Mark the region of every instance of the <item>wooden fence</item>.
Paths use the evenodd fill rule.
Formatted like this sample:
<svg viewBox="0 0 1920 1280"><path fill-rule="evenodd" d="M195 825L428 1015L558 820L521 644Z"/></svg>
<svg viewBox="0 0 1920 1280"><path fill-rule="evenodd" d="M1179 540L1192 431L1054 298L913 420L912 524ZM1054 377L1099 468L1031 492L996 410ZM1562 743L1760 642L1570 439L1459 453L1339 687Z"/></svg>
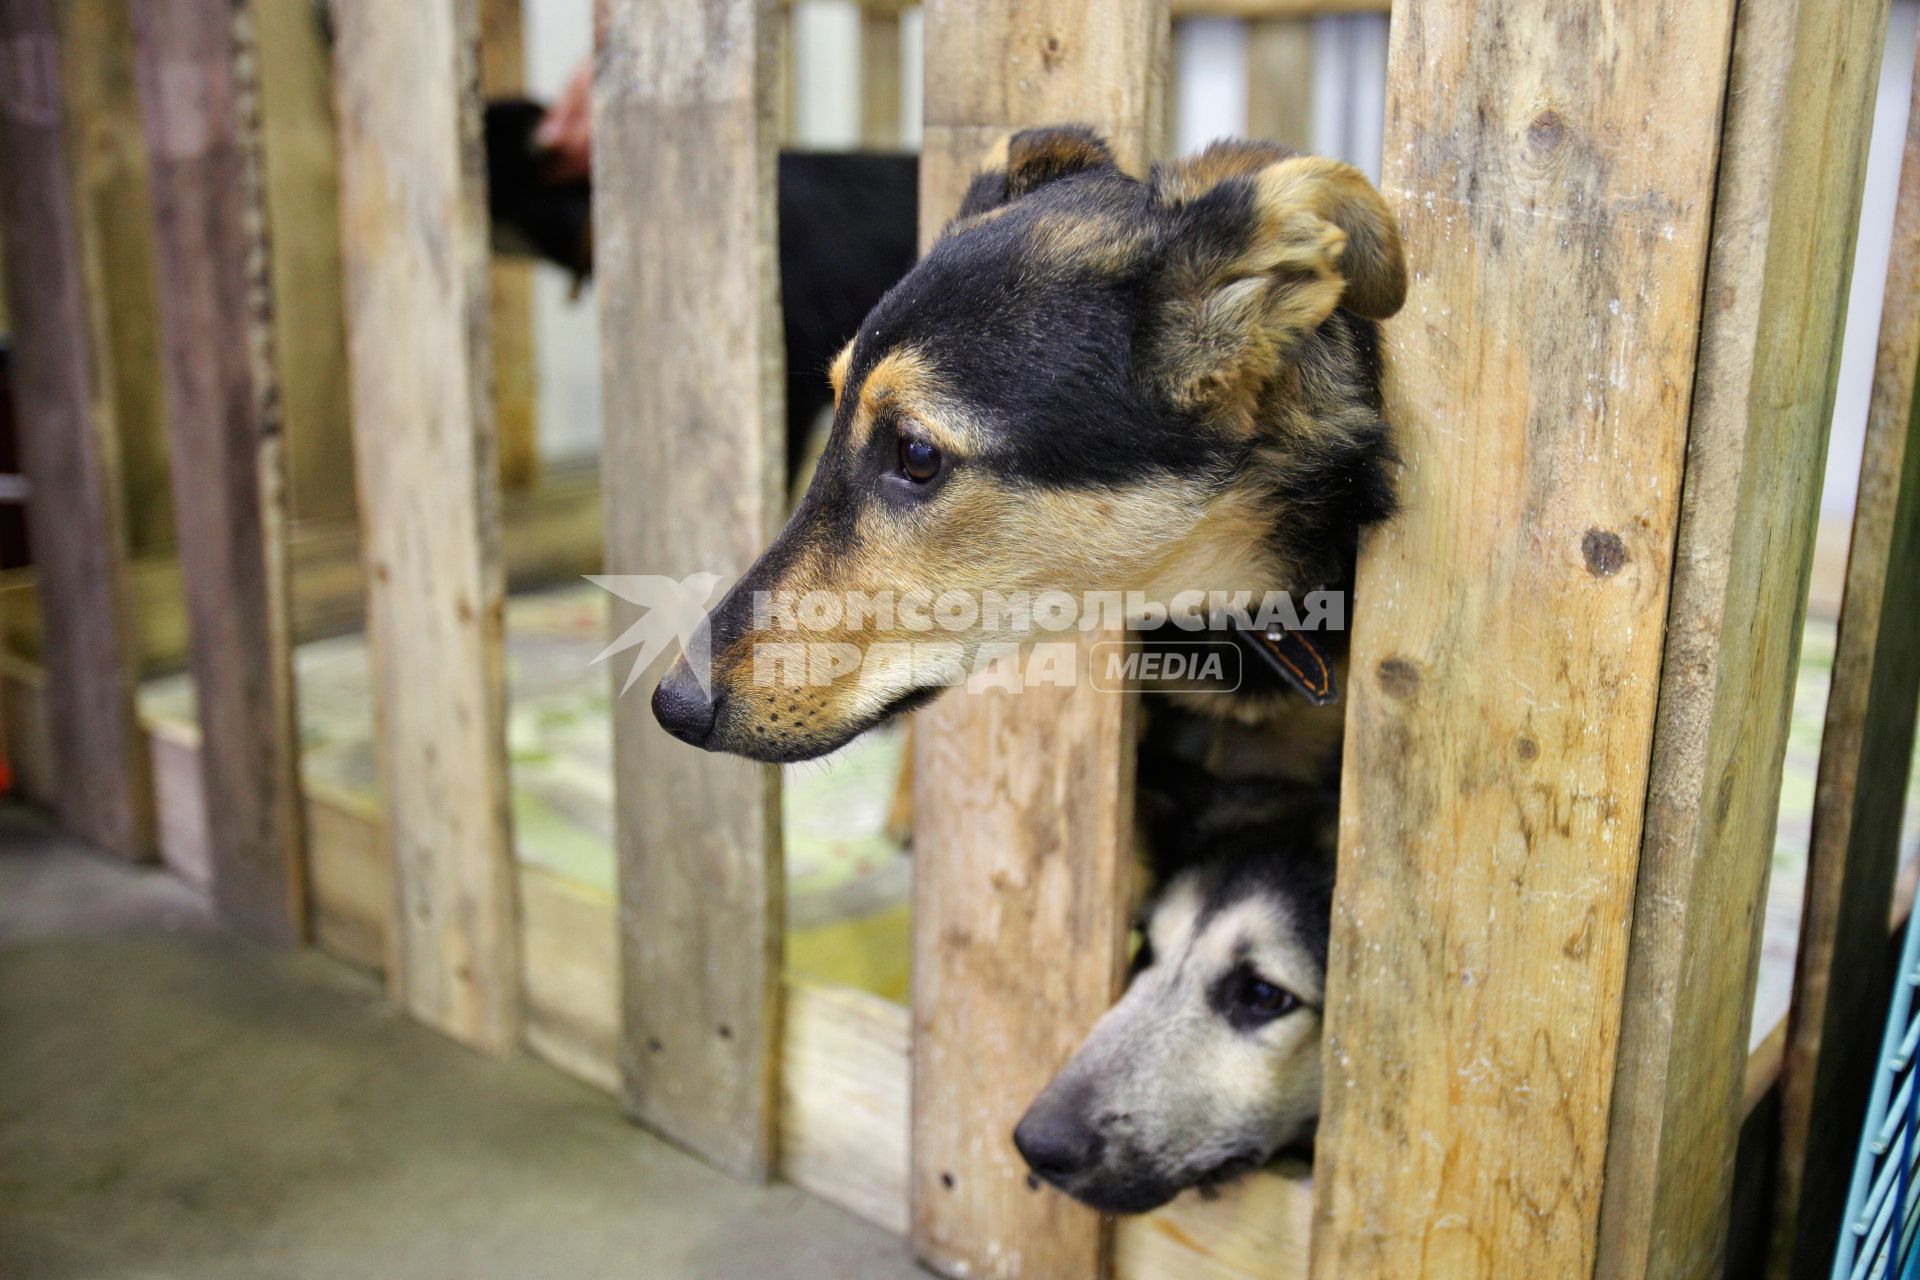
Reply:
<svg viewBox="0 0 1920 1280"><path fill-rule="evenodd" d="M7 658L4 727L22 782L95 843L135 856L165 844L239 926L379 967L412 1014L486 1052L527 1048L617 1093L629 1114L740 1177L782 1176L898 1233L945 1274L1011 1277L1713 1275L1738 1215L1742 1242L1770 1232L1773 1275L1814 1276L1831 1245L1858 1108L1847 1087L1876 1040L1900 803L1920 685L1920 488L1913 459L1920 316L1920 121L1911 130L1825 739L1794 1014L1766 1054L1746 1052L1762 913L1886 0L1684 0L1591 13L1550 3L1425 0L1393 14L1383 183L1416 273L1406 312L1388 325L1388 412L1399 433L1406 512L1362 547L1327 1015L1327 1089L1314 1175L1287 1165L1117 1224L1029 1183L1006 1137L1021 1109L1120 986L1132 811L1133 699L1089 690L944 700L917 722L913 1009L785 974L778 774L669 742L637 696L614 700L618 898L595 896L513 861L507 802L502 617L509 580L587 570L680 575L744 567L778 524L783 484L772 162L782 133L784 11L770 0L607 0L596 68L596 229L607 410L604 474L555 504L527 446L524 287L486 255L477 91L515 84L516 7L501 0L338 1L332 57L290 18L302 0L138 0L128 32L144 148L177 547L156 560L128 530L114 314L127 308L79 157L105 92L79 90L105 9L0 0L0 207L37 569L0 594ZM930 0L924 11L923 239L943 222L977 162L1008 130L1066 118L1094 122L1136 170L1163 152L1172 17L1249 16L1253 127L1305 142L1308 15L1380 4ZM376 808L298 781L290 652L299 636L365 619L374 648L383 802ZM191 654L199 688L199 733L154 736L134 713L133 684L151 666ZM864 128L898 138L899 6L867 7ZM321 448L351 421L358 534ZM1050 957L1045 989L994 980L1026 956Z"/></svg>

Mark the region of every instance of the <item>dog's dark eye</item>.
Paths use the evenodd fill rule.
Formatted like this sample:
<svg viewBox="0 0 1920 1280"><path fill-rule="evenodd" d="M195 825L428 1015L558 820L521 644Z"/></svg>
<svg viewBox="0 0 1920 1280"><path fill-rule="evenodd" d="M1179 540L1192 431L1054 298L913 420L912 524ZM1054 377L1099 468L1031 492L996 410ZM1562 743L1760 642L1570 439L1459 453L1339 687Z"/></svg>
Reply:
<svg viewBox="0 0 1920 1280"><path fill-rule="evenodd" d="M1270 1020L1280 1017L1298 1007L1300 1002L1292 992L1262 978L1250 968L1243 966L1235 973L1231 986L1233 1002L1245 1015L1257 1020Z"/></svg>
<svg viewBox="0 0 1920 1280"><path fill-rule="evenodd" d="M911 438L902 438L899 447L899 470L904 477L918 484L928 483L938 475L942 464L941 454L935 446L925 441Z"/></svg>

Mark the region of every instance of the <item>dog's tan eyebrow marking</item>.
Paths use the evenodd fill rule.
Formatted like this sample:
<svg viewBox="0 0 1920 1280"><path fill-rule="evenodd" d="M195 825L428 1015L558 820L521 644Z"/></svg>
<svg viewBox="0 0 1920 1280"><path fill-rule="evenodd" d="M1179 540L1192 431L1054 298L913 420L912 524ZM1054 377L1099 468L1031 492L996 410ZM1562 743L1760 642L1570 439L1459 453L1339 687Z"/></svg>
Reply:
<svg viewBox="0 0 1920 1280"><path fill-rule="evenodd" d="M893 416L912 421L920 432L948 452L959 453L963 442L932 412L938 386L930 365L918 351L908 346L889 351L865 375L860 385L858 405L851 424L850 446L857 451L865 447L876 426L883 417Z"/></svg>
<svg viewBox="0 0 1920 1280"><path fill-rule="evenodd" d="M851 364L855 341L850 339L840 350L829 365L828 376L836 407L842 395Z"/></svg>

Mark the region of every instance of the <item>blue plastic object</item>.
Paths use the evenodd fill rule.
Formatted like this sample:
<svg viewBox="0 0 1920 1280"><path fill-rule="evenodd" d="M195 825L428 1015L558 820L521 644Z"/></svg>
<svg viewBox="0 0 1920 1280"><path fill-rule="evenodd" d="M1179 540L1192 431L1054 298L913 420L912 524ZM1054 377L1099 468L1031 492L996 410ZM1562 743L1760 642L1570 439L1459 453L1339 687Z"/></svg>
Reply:
<svg viewBox="0 0 1920 1280"><path fill-rule="evenodd" d="M1906 926L1898 977L1895 985L1832 1274L1834 1280L1914 1280L1920 1276L1920 1248L1915 1247L1920 1228L1920 1096L1916 1058L1920 1050L1920 931L1915 928L1916 910Z"/></svg>

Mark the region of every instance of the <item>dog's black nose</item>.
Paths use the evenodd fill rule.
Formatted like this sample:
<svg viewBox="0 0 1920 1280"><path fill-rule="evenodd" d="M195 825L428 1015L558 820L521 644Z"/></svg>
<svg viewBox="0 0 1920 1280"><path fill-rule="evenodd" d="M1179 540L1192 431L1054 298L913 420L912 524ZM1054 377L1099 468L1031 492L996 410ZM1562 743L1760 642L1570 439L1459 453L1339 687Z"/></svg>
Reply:
<svg viewBox="0 0 1920 1280"><path fill-rule="evenodd" d="M1096 1164L1104 1150L1104 1140L1074 1107L1043 1107L1030 1110L1016 1128L1013 1137L1016 1148L1034 1172L1051 1181L1067 1179L1084 1172Z"/></svg>
<svg viewBox="0 0 1920 1280"><path fill-rule="evenodd" d="M695 746L703 746L711 734L716 718L717 704L700 685L685 660L676 660L659 683L651 700L651 708L659 724L674 737Z"/></svg>

